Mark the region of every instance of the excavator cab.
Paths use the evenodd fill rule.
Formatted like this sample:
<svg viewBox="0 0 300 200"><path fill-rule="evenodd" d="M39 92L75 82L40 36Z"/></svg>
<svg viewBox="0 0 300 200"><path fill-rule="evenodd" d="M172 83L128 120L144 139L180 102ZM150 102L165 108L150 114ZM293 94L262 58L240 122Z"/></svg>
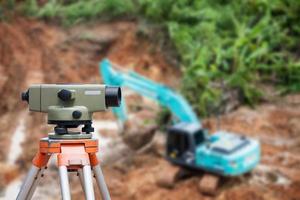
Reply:
<svg viewBox="0 0 300 200"><path fill-rule="evenodd" d="M184 123L184 122L175 125L169 128L167 132L167 144L166 153L167 159L173 163L188 167L193 167L195 164L195 154L197 146L203 144L207 139L208 135L206 129L204 129L197 123Z"/></svg>

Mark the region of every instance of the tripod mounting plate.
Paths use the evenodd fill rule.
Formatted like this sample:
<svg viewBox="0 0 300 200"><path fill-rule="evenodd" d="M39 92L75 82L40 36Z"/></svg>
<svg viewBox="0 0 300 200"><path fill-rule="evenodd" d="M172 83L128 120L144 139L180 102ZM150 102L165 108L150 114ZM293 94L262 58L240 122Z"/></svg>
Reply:
<svg viewBox="0 0 300 200"><path fill-rule="evenodd" d="M91 133L87 134L78 132L70 132L67 134L63 134L49 133L48 135L49 139L59 139L64 140L81 139L90 139L92 138L92 134Z"/></svg>
<svg viewBox="0 0 300 200"><path fill-rule="evenodd" d="M80 139L82 140L74 139L67 139L69 140L63 139L52 139L48 137L46 137L40 139L40 152L43 153L47 154L52 153L60 153L61 151L61 146L64 145L68 145L79 144L84 145L85 149L87 153L94 153L98 152L98 140L93 138L91 139Z"/></svg>

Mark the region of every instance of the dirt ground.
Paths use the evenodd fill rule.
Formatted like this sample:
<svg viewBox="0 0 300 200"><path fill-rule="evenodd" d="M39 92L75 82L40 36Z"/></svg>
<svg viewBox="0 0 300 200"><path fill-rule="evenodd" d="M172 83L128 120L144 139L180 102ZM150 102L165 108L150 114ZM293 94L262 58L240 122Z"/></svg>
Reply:
<svg viewBox="0 0 300 200"><path fill-rule="evenodd" d="M118 64L134 70L150 78L175 87L179 85L180 70L169 63L161 49L147 37L139 37L139 27L135 21L119 21L107 23L96 23L78 26L68 29L29 19L18 18L9 23L0 22L0 88L2 100L0 102L0 159L1 177L0 190L5 193L5 186L23 177L37 148L39 138L46 134L50 129L46 124L46 119L44 115L39 113L28 113L26 104L20 101L20 93L33 83L101 83L101 77L98 71L98 64L100 60L106 57ZM199 199L236 200L240 199L251 200L295 200L300 198L300 95L292 95L279 98L275 101L263 103L255 108L241 107L233 112L221 117L219 122L214 118L204 120L203 124L213 132L218 129L217 124L223 129L259 139L262 145L262 161L250 175L233 180L227 180L216 197L202 195L198 190L198 184L199 178L195 176L178 182L173 189L167 189L157 186L156 182L158 174L161 170L170 167L156 148L164 148L160 146L154 146L146 152L138 155L131 154L122 162L110 162L104 166L104 172L113 199L119 200L140 199ZM22 152L18 157L15 165L8 162L12 136L23 119L25 126L24 140L21 144ZM44 193L51 199L59 199L59 190L55 167L50 167L50 171L42 182L39 194ZM83 199L80 185L72 178L73 199ZM115 120L111 112L97 114L95 117L100 120ZM148 103L143 98L135 97L134 103L139 102ZM52 190L54 185L57 189Z"/></svg>
<svg viewBox="0 0 300 200"><path fill-rule="evenodd" d="M259 139L262 145L262 158L261 162L253 172L248 176L233 180L227 180L221 188L219 193L216 197L212 197L201 195L198 191L198 184L199 178L195 177L181 181L172 189L165 189L161 188L156 185L157 173L164 168L168 168L168 164L160 157L156 153L142 155L135 158L132 162L129 169L125 174L119 175L114 168L106 168L106 174L114 174L110 180L112 185L111 188L115 199L202 199L233 200L243 199L256 200L293 200L300 199L300 158L299 154L300 140L299 134L300 130L299 122L300 118L300 96L289 96L289 98L283 98L280 103L269 103L258 106L254 109L243 107L232 113L226 116L222 116L220 122L222 130L230 131ZM213 131L217 129L216 119L209 119L204 121L205 126ZM292 97L293 103L288 99ZM115 189L117 187L123 190Z"/></svg>

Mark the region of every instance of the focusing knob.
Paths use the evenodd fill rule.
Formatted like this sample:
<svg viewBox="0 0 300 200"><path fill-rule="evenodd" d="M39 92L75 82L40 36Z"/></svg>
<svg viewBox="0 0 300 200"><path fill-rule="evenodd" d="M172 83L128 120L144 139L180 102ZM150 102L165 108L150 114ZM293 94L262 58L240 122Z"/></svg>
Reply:
<svg viewBox="0 0 300 200"><path fill-rule="evenodd" d="M72 115L74 119L78 119L82 116L82 112L77 110L73 111Z"/></svg>
<svg viewBox="0 0 300 200"><path fill-rule="evenodd" d="M60 90L57 94L58 98L59 98L63 101L67 101L71 100L72 94L72 92L68 90L64 89Z"/></svg>
<svg viewBox="0 0 300 200"><path fill-rule="evenodd" d="M21 97L22 101L26 101L29 102L29 91L27 90L26 92L22 92Z"/></svg>

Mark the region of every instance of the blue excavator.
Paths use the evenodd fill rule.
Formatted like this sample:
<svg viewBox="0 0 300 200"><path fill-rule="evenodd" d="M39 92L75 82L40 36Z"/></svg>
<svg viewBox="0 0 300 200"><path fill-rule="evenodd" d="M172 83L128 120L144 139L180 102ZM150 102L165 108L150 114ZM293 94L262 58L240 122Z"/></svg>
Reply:
<svg viewBox="0 0 300 200"><path fill-rule="evenodd" d="M166 159L175 165L194 170L200 170L216 175L224 177L236 177L250 172L260 162L260 144L257 140L222 130L220 130L213 134L208 134L207 130L203 128L200 121L190 105L184 97L172 89L164 85L157 83L130 70L125 70L112 63L108 59L104 59L99 65L99 70L102 76L104 83L110 85L115 85L128 88L143 96L147 97L157 102L162 106L167 107L175 117L178 122L168 128L166 142ZM209 193L213 193L217 186L218 180L212 179L212 176L206 176L209 178L203 179L201 191ZM113 108L113 112L122 123L128 120L125 100L119 108Z"/></svg>

